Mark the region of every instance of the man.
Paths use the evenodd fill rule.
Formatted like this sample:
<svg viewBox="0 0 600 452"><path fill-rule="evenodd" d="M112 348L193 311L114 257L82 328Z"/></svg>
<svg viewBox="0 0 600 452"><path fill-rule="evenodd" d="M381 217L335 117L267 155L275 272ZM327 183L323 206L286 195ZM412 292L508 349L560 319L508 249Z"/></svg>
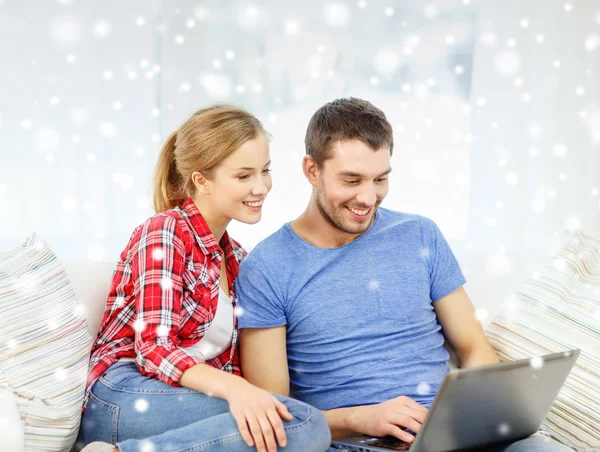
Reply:
<svg viewBox="0 0 600 452"><path fill-rule="evenodd" d="M240 317L242 371L249 381L271 392L294 396L324 411L334 439L360 433L375 436L391 435L410 443L414 438L406 429L417 433L448 370L446 363L449 356L443 346L444 336L457 352L462 368L499 362L498 357L487 342L482 328L474 314L474 308L463 287L465 279L455 258L442 234L433 221L421 216L378 208L387 194L393 141L392 129L383 112L363 99L337 99L321 107L309 121L305 142L304 173L313 190L308 206L302 215L260 243L241 265L237 283L237 295L242 309ZM512 445L528 448L542 439L533 437ZM554 443L542 450L563 450L561 445Z"/></svg>

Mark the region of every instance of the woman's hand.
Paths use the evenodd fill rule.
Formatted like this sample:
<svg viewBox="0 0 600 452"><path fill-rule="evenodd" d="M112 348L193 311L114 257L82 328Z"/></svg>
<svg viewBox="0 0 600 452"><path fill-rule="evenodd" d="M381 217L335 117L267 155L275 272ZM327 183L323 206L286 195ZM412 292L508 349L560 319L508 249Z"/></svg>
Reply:
<svg viewBox="0 0 600 452"><path fill-rule="evenodd" d="M251 384L239 377L235 383L229 386L225 399L229 402L230 411L237 423L240 433L249 447L256 446L257 452L277 452L277 446L286 447L287 439L283 426L282 419L290 421L293 417L286 406L270 393Z"/></svg>

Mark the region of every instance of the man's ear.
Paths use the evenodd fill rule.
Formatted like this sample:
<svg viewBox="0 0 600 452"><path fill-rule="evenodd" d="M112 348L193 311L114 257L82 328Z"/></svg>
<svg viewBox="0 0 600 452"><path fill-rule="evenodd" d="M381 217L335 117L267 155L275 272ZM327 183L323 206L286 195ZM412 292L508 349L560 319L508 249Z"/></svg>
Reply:
<svg viewBox="0 0 600 452"><path fill-rule="evenodd" d="M206 194L210 194L210 184L209 182L202 173L198 171L194 171L191 175L191 179L196 189L199 193Z"/></svg>
<svg viewBox="0 0 600 452"><path fill-rule="evenodd" d="M318 186L319 174L320 171L316 161L312 157L307 155L303 159L302 165L304 174L307 179L311 185L315 187Z"/></svg>

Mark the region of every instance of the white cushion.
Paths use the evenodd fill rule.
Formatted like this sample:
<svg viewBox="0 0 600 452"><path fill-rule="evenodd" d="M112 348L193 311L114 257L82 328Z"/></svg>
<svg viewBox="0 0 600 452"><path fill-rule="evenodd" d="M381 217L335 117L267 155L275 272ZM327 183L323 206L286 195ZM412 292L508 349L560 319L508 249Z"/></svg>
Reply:
<svg viewBox="0 0 600 452"><path fill-rule="evenodd" d="M83 313L63 268L50 248L36 234L32 234L23 245L10 252L0 254L0 373L3 387L12 393L23 422L25 438L25 450L61 451L71 449L78 432L92 339L88 330Z"/></svg>
<svg viewBox="0 0 600 452"><path fill-rule="evenodd" d="M10 391L3 389L0 385L0 450L4 452L24 452L24 437L23 424L14 397Z"/></svg>
<svg viewBox="0 0 600 452"><path fill-rule="evenodd" d="M542 427L560 442L577 450L600 450L600 431L598 427L600 408L600 235L589 235L582 232L575 232L568 235L566 242L548 265L516 291L514 299L487 329L487 335L502 360L511 360L580 348L581 353L572 371L549 413Z"/></svg>
<svg viewBox="0 0 600 452"><path fill-rule="evenodd" d="M67 274L78 300L84 308L84 313L91 335L95 338L98 332L102 318L104 313L113 273L116 267L116 263L82 261L64 261L63 266Z"/></svg>

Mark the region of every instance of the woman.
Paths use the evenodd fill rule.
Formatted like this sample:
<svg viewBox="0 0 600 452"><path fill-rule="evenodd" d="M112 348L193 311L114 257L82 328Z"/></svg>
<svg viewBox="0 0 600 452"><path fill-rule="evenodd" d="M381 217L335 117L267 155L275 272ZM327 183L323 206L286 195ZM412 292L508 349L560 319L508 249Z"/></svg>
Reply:
<svg viewBox="0 0 600 452"><path fill-rule="evenodd" d="M165 451L169 450L276 451L278 446L291 451L325 451L330 444L330 432L323 414L310 406L288 398L273 395L250 384L241 377L237 339L236 303L233 284L245 252L227 233L226 228L232 219L251 224L260 221L262 204L271 187L268 137L260 122L246 111L231 106L217 105L198 111L169 137L160 155L156 170L154 204L157 214L135 229L117 265L100 331L92 350L86 407L82 420L81 435L86 451Z"/></svg>

